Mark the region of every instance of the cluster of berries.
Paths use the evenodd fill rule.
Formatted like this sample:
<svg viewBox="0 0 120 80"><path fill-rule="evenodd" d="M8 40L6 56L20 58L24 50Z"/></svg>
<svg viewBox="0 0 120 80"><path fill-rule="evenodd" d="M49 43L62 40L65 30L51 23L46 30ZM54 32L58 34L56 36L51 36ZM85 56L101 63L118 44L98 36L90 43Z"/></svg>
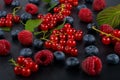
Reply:
<svg viewBox="0 0 120 80"><path fill-rule="evenodd" d="M20 6L20 1L18 0L4 0L4 3L7 5L9 5L13 7L14 8Z"/></svg>
<svg viewBox="0 0 120 80"><path fill-rule="evenodd" d="M17 75L21 75L25 77L29 77L30 76L32 72L37 72L38 70L39 69L37 64L30 58L24 58L23 56L19 56L16 61L16 63L14 60L10 60L12 64L13 63L15 65L14 69L14 73Z"/></svg>
<svg viewBox="0 0 120 80"><path fill-rule="evenodd" d="M56 51L56 50L65 52L67 54L65 55L74 56L78 56L78 50L76 48L76 42L77 40L81 40L83 36L83 32L80 30L76 30L73 28L72 27L69 23L66 23L62 29L58 30L53 30L51 37L50 35L50 40L46 41L45 43L45 47Z"/></svg>
<svg viewBox="0 0 120 80"><path fill-rule="evenodd" d="M13 22L18 23L20 22L20 17L18 15L12 16L14 15L10 13L6 14L8 13L4 11L0 11L0 15L1 13L0 18L0 27L7 27L11 28L13 26Z"/></svg>
<svg viewBox="0 0 120 80"><path fill-rule="evenodd" d="M59 1L61 4L68 3L72 5L73 6L77 6L78 4L78 0L59 0Z"/></svg>
<svg viewBox="0 0 120 80"><path fill-rule="evenodd" d="M100 35L102 38L102 43L106 45L108 45L112 43L116 46L114 46L114 51L118 54L120 54L120 30L118 29L113 29L110 25L106 24L104 24L100 26ZM102 31L102 32L101 33L101 31Z"/></svg>

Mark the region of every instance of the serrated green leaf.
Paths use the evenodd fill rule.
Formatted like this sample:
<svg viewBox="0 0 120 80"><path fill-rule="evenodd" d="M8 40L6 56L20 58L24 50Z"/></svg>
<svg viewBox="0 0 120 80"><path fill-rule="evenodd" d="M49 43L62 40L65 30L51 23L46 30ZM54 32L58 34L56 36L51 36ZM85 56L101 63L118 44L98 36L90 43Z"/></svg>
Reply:
<svg viewBox="0 0 120 80"><path fill-rule="evenodd" d="M2 29L4 31L8 32L11 31L11 28L5 27L1 28L0 29Z"/></svg>
<svg viewBox="0 0 120 80"><path fill-rule="evenodd" d="M47 11L49 12L50 11L56 6L57 6L58 3L53 3L55 4L51 4L51 5L48 9Z"/></svg>
<svg viewBox="0 0 120 80"><path fill-rule="evenodd" d="M52 1L50 0L42 0L43 2L47 2L48 3Z"/></svg>
<svg viewBox="0 0 120 80"><path fill-rule="evenodd" d="M112 26L113 27L118 27L116 26L120 25L120 5L118 5L116 6L107 8L100 12L97 16L97 21L99 25L106 24L108 24Z"/></svg>
<svg viewBox="0 0 120 80"><path fill-rule="evenodd" d="M28 20L25 25L25 30L30 30L28 31L34 32L34 29L39 26L42 22L42 20L38 19L34 19L36 20Z"/></svg>

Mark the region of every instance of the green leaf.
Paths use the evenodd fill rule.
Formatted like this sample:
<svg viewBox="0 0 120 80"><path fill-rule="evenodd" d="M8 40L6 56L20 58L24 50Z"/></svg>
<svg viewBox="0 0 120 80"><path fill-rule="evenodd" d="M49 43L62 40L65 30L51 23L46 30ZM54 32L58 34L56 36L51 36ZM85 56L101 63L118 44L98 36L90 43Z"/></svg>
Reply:
<svg viewBox="0 0 120 80"><path fill-rule="evenodd" d="M65 19L64 22L60 25L55 28L57 30L58 30L64 27L64 25L66 21Z"/></svg>
<svg viewBox="0 0 120 80"><path fill-rule="evenodd" d="M55 4L51 4L51 5L48 9L47 11L49 12L50 11L56 6L59 4L57 3L53 3Z"/></svg>
<svg viewBox="0 0 120 80"><path fill-rule="evenodd" d="M11 28L5 27L1 28L0 29L2 29L4 31L8 32L12 29Z"/></svg>
<svg viewBox="0 0 120 80"><path fill-rule="evenodd" d="M47 2L48 3L52 1L50 0L42 0L43 2Z"/></svg>
<svg viewBox="0 0 120 80"><path fill-rule="evenodd" d="M30 30L28 31L34 32L34 29L39 26L42 22L42 20L38 19L34 19L36 20L28 20L25 25L25 30Z"/></svg>
<svg viewBox="0 0 120 80"><path fill-rule="evenodd" d="M112 26L112 27L116 27L120 25L120 5L115 6L111 7L105 9L98 14L97 17L97 21L99 25L106 24L108 24Z"/></svg>

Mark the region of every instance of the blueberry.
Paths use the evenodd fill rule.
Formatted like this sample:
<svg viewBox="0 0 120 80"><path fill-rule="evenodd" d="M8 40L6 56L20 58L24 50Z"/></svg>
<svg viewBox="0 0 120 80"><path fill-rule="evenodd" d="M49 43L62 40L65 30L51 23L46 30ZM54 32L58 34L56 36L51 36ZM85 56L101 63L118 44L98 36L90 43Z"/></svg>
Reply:
<svg viewBox="0 0 120 80"><path fill-rule="evenodd" d="M119 56L115 54L111 54L107 55L107 63L110 64L118 64L119 62Z"/></svg>
<svg viewBox="0 0 120 80"><path fill-rule="evenodd" d="M74 57L70 57L66 59L66 65L68 69L71 68L78 68L80 64L79 60L77 59L79 58Z"/></svg>
<svg viewBox="0 0 120 80"><path fill-rule="evenodd" d="M96 24L94 23L89 23L87 26L88 33L92 34L93 32L93 35L96 31L91 28L94 27L96 28Z"/></svg>
<svg viewBox="0 0 120 80"><path fill-rule="evenodd" d="M67 16L64 20L66 19L66 22L72 24L73 24L74 20L73 17Z"/></svg>
<svg viewBox="0 0 120 80"><path fill-rule="evenodd" d="M85 36L84 34L83 41L84 41L86 45L90 45L95 43L96 39L95 38L92 34L86 34Z"/></svg>
<svg viewBox="0 0 120 80"><path fill-rule="evenodd" d="M32 50L29 48L23 48L22 50L21 48L20 55L20 56L29 57L33 56L32 55Z"/></svg>
<svg viewBox="0 0 120 80"><path fill-rule="evenodd" d="M95 46L93 45L89 45L91 46L87 46L85 49L85 52L87 56L98 55L99 51L99 49Z"/></svg>
<svg viewBox="0 0 120 80"><path fill-rule="evenodd" d="M11 36L13 40L17 40L18 38L18 33L21 31L19 30L12 30L11 32Z"/></svg>
<svg viewBox="0 0 120 80"><path fill-rule="evenodd" d="M18 0L14 0L11 4L12 7L14 8L20 6L20 1Z"/></svg>
<svg viewBox="0 0 120 80"><path fill-rule="evenodd" d="M4 31L0 29L0 39L2 39L6 36L5 35Z"/></svg>
<svg viewBox="0 0 120 80"><path fill-rule="evenodd" d="M85 2L90 3L94 2L92 1L94 0L85 0Z"/></svg>
<svg viewBox="0 0 120 80"><path fill-rule="evenodd" d="M59 4L59 0L51 0L50 5L57 4Z"/></svg>
<svg viewBox="0 0 120 80"><path fill-rule="evenodd" d="M43 41L38 39L35 39L33 43L33 47L36 49L42 49L43 47Z"/></svg>
<svg viewBox="0 0 120 80"><path fill-rule="evenodd" d="M7 13L6 11L0 11L0 19L2 17L6 17Z"/></svg>
<svg viewBox="0 0 120 80"><path fill-rule="evenodd" d="M65 59L65 54L64 53L60 51L57 51L53 53L56 61L58 61L63 62Z"/></svg>
<svg viewBox="0 0 120 80"><path fill-rule="evenodd" d="M84 4L81 4L77 6L77 9L80 10L82 8L86 8L88 7Z"/></svg>
<svg viewBox="0 0 120 80"><path fill-rule="evenodd" d="M33 17L32 16L32 15L28 13L23 13L23 15L22 13L20 17L23 22L25 22Z"/></svg>
<svg viewBox="0 0 120 80"><path fill-rule="evenodd" d="M39 0L27 0L30 2L28 3L39 4Z"/></svg>

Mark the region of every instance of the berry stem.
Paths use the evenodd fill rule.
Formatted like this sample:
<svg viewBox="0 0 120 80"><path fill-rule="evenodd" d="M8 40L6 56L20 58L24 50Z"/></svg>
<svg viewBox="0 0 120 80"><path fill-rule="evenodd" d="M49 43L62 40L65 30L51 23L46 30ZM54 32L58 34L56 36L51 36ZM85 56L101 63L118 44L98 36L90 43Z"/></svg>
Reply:
<svg viewBox="0 0 120 80"><path fill-rule="evenodd" d="M45 31L42 31L38 32L34 32L34 35L37 35L43 33Z"/></svg>
<svg viewBox="0 0 120 80"><path fill-rule="evenodd" d="M42 40L48 41L48 39L44 38L39 38Z"/></svg>
<svg viewBox="0 0 120 80"><path fill-rule="evenodd" d="M8 61L11 63L13 64L11 65L18 66L19 66L15 61L13 58Z"/></svg>
<svg viewBox="0 0 120 80"><path fill-rule="evenodd" d="M22 25L25 25L21 19L20 22Z"/></svg>
<svg viewBox="0 0 120 80"><path fill-rule="evenodd" d="M114 36L114 35L106 33L96 28L95 27L94 25L92 28L92 29L102 34L108 36L106 37L111 37L119 41L120 41L120 38Z"/></svg>
<svg viewBox="0 0 120 80"><path fill-rule="evenodd" d="M12 13L14 17L16 14L22 7L15 7L13 10L13 13Z"/></svg>

